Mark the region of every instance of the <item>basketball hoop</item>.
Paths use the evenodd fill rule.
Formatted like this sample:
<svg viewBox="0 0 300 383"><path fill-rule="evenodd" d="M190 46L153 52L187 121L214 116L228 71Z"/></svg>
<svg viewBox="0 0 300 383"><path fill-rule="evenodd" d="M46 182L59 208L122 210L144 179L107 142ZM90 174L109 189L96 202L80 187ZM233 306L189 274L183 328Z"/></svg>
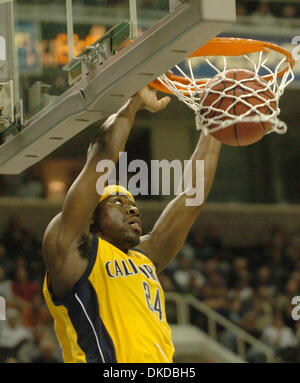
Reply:
<svg viewBox="0 0 300 383"><path fill-rule="evenodd" d="M287 125L278 118L280 112L279 101L285 89L294 79L293 67L295 62L290 52L274 44L262 41L237 38L215 38L189 56L186 63L188 74L177 64L174 69L179 72L179 75L169 74L163 74L149 85L162 92L175 95L181 101L188 105L196 113L196 128L203 131L206 135L240 122L266 122L270 123L271 128L267 133L274 131L280 134L287 132ZM237 58L239 68L244 67L253 72L253 78L248 77L246 81L255 81L262 85L257 89L250 89L243 80L232 80L227 87L219 88L215 86L222 83L226 80L226 72L229 68L229 56L231 64ZM225 110L217 107L221 99L226 96L226 92L236 86L248 92L247 96L231 95L235 103L242 103L247 106L247 112L239 115L232 113L232 105ZM210 88L211 78L196 78L193 69L193 62L194 58L202 58L217 75L217 80ZM215 100L212 105L205 105L206 98L213 93L216 95ZM254 105L247 101L247 97L255 97L260 100L260 105ZM273 96L267 99L261 96L263 92L267 92ZM276 62L275 70L270 68L271 58L272 63ZM267 114L261 111L267 106L268 110ZM217 59L218 63L213 65L212 61Z"/></svg>

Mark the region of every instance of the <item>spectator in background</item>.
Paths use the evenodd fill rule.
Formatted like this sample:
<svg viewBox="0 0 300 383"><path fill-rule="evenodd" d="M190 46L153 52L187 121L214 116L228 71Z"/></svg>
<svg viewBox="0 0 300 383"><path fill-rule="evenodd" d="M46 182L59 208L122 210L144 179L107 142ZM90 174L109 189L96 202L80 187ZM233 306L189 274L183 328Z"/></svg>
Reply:
<svg viewBox="0 0 300 383"><path fill-rule="evenodd" d="M267 286L265 287L269 287L274 293L276 290L276 283L274 283L272 276L270 267L265 265L259 268L257 273L255 277L255 287L257 288Z"/></svg>
<svg viewBox="0 0 300 383"><path fill-rule="evenodd" d="M285 253L286 257L285 257L287 262L285 266L286 266L291 273L297 270L300 274L300 234L295 234L297 235L292 236L286 247L286 249Z"/></svg>
<svg viewBox="0 0 300 383"><path fill-rule="evenodd" d="M54 331L50 330L49 326L39 325L31 328L32 336L30 340L21 346L18 352L18 358L21 363L32 363L36 360L39 360L42 356L40 346L42 342L47 341L54 343L55 347L55 359L60 361L62 360L61 356L61 352L55 337Z"/></svg>
<svg viewBox="0 0 300 383"><path fill-rule="evenodd" d="M259 24L265 26L275 26L277 25L277 21L276 17L272 14L270 6L268 3L262 2L261 4L260 2L256 10L249 18L250 22L254 24Z"/></svg>
<svg viewBox="0 0 300 383"><path fill-rule="evenodd" d="M244 278L245 272L247 273L248 262L247 258L243 257L238 257L234 259L233 259L228 277L229 288L230 287L231 287L235 288L240 282L240 280Z"/></svg>
<svg viewBox="0 0 300 383"><path fill-rule="evenodd" d="M7 302L12 301L14 296L13 293L12 288L12 284L11 280L7 279L6 276L6 272L4 268L0 265L0 296L4 297Z"/></svg>
<svg viewBox="0 0 300 383"><path fill-rule="evenodd" d="M274 315L273 323L265 328L262 333L261 339L275 349L276 353L281 354L287 349L296 347L297 344L296 337L292 330L285 325L282 318L282 313L278 312Z"/></svg>
<svg viewBox="0 0 300 383"><path fill-rule="evenodd" d="M248 16L249 15L253 13L256 9L258 5L259 1L255 0L237 0L237 5L244 5L246 8Z"/></svg>
<svg viewBox="0 0 300 383"><path fill-rule="evenodd" d="M160 273L158 277L161 284L164 290L164 291L168 292L172 292L176 291L176 286L173 281L173 277L172 279L168 274L164 273Z"/></svg>
<svg viewBox="0 0 300 383"><path fill-rule="evenodd" d="M31 332L27 329L21 324L21 320L20 313L16 309L8 308L6 314L7 320L1 323L0 342L0 358L2 363L9 357L17 357L18 352L21 346L31 338Z"/></svg>
<svg viewBox="0 0 300 383"><path fill-rule="evenodd" d="M241 269L240 268L239 273L237 276L236 282L233 289L234 295L241 303L242 304L245 302L247 302L252 298L254 291L250 284L250 280L249 273L246 269Z"/></svg>
<svg viewBox="0 0 300 383"><path fill-rule="evenodd" d="M173 275L174 280L177 286L181 292L185 293L189 293L190 284L191 278L195 278L197 285L198 283L199 289L204 283L204 278L202 274L193 266L194 263L193 258L183 257L179 260L179 265L178 270L175 271Z"/></svg>
<svg viewBox="0 0 300 383"><path fill-rule="evenodd" d="M43 185L41 181L38 177L34 175L30 172L26 172L24 180L23 182L20 186L15 195L16 197L27 198L40 198L44 197L44 189Z"/></svg>
<svg viewBox="0 0 300 383"><path fill-rule="evenodd" d="M296 321L295 325L296 329L295 331L296 333L296 339L298 347L298 354L296 362L299 363L300 363L300 321Z"/></svg>
<svg viewBox="0 0 300 383"><path fill-rule="evenodd" d="M257 323L257 327L260 333L267 326L271 324L273 313L275 306L274 296L271 288L267 286L259 286L256 292L256 299L260 302L261 316L258 318Z"/></svg>
<svg viewBox="0 0 300 383"><path fill-rule="evenodd" d="M14 264L7 254L6 248L5 248L4 244L0 242L0 264L3 268L8 276L9 275L10 275L14 268Z"/></svg>
<svg viewBox="0 0 300 383"><path fill-rule="evenodd" d="M235 323L236 324L240 321L241 315L242 306L241 303L242 303L240 299L236 296L232 294L228 294L228 319Z"/></svg>
<svg viewBox="0 0 300 383"><path fill-rule="evenodd" d="M180 263L182 258L191 259L193 259L193 267L198 269L200 265L195 257L195 249L190 243L186 242L183 246L178 255L179 256L172 261L167 267L166 272L170 274L174 273L174 271L178 270L180 267Z"/></svg>
<svg viewBox="0 0 300 383"><path fill-rule="evenodd" d="M287 282L285 291L287 298L287 300L291 300L294 296L298 295L299 291L299 282L297 279L293 278L292 278Z"/></svg>
<svg viewBox="0 0 300 383"><path fill-rule="evenodd" d="M16 302L23 309L30 307L30 303L37 294L40 294L41 290L37 283L29 280L28 276L28 272L24 266L20 266L16 268L14 277L12 285L12 290L14 294Z"/></svg>
<svg viewBox="0 0 300 383"><path fill-rule="evenodd" d="M281 17L288 19L296 19L297 15L297 11L295 5L293 4L284 4L281 11Z"/></svg>
<svg viewBox="0 0 300 383"><path fill-rule="evenodd" d="M283 293L280 297L280 307L282 311L282 314L284 322L287 325L291 328L294 329L296 324L291 315L293 308L292 301L293 297L298 296L299 294L300 284L298 280L294 277L289 280L286 284L285 289Z"/></svg>
<svg viewBox="0 0 300 383"><path fill-rule="evenodd" d="M202 263L202 266L200 270L205 279L205 285L206 285L208 280L210 280L211 276L215 273L219 272L219 270L220 262L216 259L212 259Z"/></svg>
<svg viewBox="0 0 300 383"><path fill-rule="evenodd" d="M247 311L243 317L240 320L238 324L241 327L252 335L258 338L261 334L261 331L267 323L268 325L270 318L270 313L265 311L264 301L259 297L255 296L253 299L251 309Z"/></svg>
<svg viewBox="0 0 300 383"><path fill-rule="evenodd" d="M18 357L21 363L32 363L34 359L36 359L40 357L39 347L40 343L43 338L44 334L44 330L42 326L38 326L33 328L32 327L31 332L32 336L30 340L20 347L18 354Z"/></svg>
<svg viewBox="0 0 300 383"><path fill-rule="evenodd" d="M280 306L280 307L283 311L287 310L285 317L286 318L286 322L289 322L293 324L293 321L291 321L291 310L289 311L293 297L294 297L299 295L300 287L299 281L296 280L298 279L291 278L286 284L285 288L282 293L280 297L278 302Z"/></svg>
<svg viewBox="0 0 300 383"><path fill-rule="evenodd" d="M53 361L61 361L61 351L55 337L53 326L53 322L41 299L41 280L43 276L40 271L42 263L41 256L38 260L38 251L35 250L41 247L40 242L36 240L34 236L23 228L18 217L12 217L5 228L3 237L4 241L12 253L6 251L4 244L0 243L0 295L5 297L7 302L7 321L0 321L0 361L6 363L30 363L35 359L42 357L39 351L40 342L45 339L49 339L55 346L55 353ZM30 257L31 277L28 273L28 263L25 258ZM32 274L40 281L37 284L32 278ZM8 273L13 278L5 278Z"/></svg>
<svg viewBox="0 0 300 383"><path fill-rule="evenodd" d="M236 8L237 16L247 16L248 14L248 12L245 4L241 3L237 3Z"/></svg>
<svg viewBox="0 0 300 383"><path fill-rule="evenodd" d="M227 292L225 284L222 276L219 273L215 272L210 274L209 278L206 281L204 286L202 287L200 292L204 303L209 307L215 310L223 315L227 315Z"/></svg>
<svg viewBox="0 0 300 383"><path fill-rule="evenodd" d="M54 342L52 340L48 339L43 339L40 344L39 346L39 350L40 356L33 360L33 363L60 363L61 361L56 357L55 352L56 346Z"/></svg>
<svg viewBox="0 0 300 383"><path fill-rule="evenodd" d="M266 230L264 234L264 238L263 243L259 251L253 254L250 259L251 265L251 270L255 273L261 267L266 265L270 268L270 272L272 277L272 282L279 288L283 285L288 277L288 272L287 267L290 267L290 264L285 254L286 250L285 250L288 242L286 234L282 227L276 225L271 228Z"/></svg>
<svg viewBox="0 0 300 383"><path fill-rule="evenodd" d="M20 218L16 216L12 216L9 220L5 230L3 234L1 242L2 242L5 247L7 252L9 255L10 259L14 259L17 256L22 253L22 247L23 241L25 237L23 227L22 229Z"/></svg>
<svg viewBox="0 0 300 383"><path fill-rule="evenodd" d="M221 239L216 226L212 224L210 224L204 234L201 228L195 230L192 234L192 243L195 248L195 254L196 258L202 262L215 258L219 256L222 249L223 248Z"/></svg>
<svg viewBox="0 0 300 383"><path fill-rule="evenodd" d="M28 306L22 312L23 323L25 327L32 328L38 326L50 324L52 323L52 319L50 315L48 310L42 300L40 294L35 294L37 295L34 295L31 301Z"/></svg>
<svg viewBox="0 0 300 383"><path fill-rule="evenodd" d="M34 258L38 248L42 247L41 246L40 242L36 239L33 233L22 225L20 218L17 216L11 216L9 220L2 236L1 242L5 247L7 254L9 254L9 261L15 263L17 258L24 257L32 262L33 258Z"/></svg>

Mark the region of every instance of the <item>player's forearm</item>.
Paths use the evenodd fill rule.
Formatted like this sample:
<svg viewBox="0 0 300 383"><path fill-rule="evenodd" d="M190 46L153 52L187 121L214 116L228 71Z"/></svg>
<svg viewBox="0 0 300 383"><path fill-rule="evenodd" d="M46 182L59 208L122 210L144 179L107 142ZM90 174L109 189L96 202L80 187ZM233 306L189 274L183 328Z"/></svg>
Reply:
<svg viewBox="0 0 300 383"><path fill-rule="evenodd" d="M142 101L138 95L134 95L116 114L110 116L99 129L98 134L94 140L90 153L96 158L100 157L113 160L116 163L120 152L124 151L127 140L136 116L137 111L141 109L142 105Z"/></svg>
<svg viewBox="0 0 300 383"><path fill-rule="evenodd" d="M221 143L212 137L208 136L204 138L208 138L209 140L208 149L207 147L205 151L204 149L204 154L202 159L204 160L204 200L206 200L208 196L214 181L217 166L221 148Z"/></svg>
<svg viewBox="0 0 300 383"><path fill-rule="evenodd" d="M219 156L221 147L221 143L210 136L205 136L202 134L190 159L190 168L192 165L192 170L186 171L185 177L189 177L189 180L185 179L185 188L186 195L191 193L187 188L194 189L198 187L197 179L200 175L198 173L198 168L195 162L200 160L204 161L204 179L201 181L204 182L204 202L207 198L213 183L214 179Z"/></svg>

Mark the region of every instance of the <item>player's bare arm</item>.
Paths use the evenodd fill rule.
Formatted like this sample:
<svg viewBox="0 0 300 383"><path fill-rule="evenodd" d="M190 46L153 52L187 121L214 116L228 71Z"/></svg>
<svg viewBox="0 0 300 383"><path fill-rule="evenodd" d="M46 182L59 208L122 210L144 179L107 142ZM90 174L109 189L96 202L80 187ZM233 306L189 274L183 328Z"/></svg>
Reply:
<svg viewBox="0 0 300 383"><path fill-rule="evenodd" d="M86 164L68 192L61 212L49 224L45 233L43 243L43 256L49 273L54 294L58 297L70 290L83 273L89 261L80 255L79 248L83 238L88 237L87 244L91 245L91 236L89 230L93 214L99 200L99 195L96 189L97 180L105 173L96 172L96 166L100 160L110 160L116 163L119 157L119 152L123 152L137 112L141 109L145 109L151 112L156 112L165 108L170 101L170 97L165 97L160 100L157 99L155 90L145 87L134 96L115 114L109 117L99 129L98 135L89 149Z"/></svg>
<svg viewBox="0 0 300 383"><path fill-rule="evenodd" d="M211 136L205 136L202 134L192 155L191 160L193 164L193 168L191 174L192 178L191 183L193 189L196 185L196 171L195 160L204 160L204 197L203 202L197 206L187 206L186 199L191 197L189 190L183 189L184 191L170 202L164 210L154 226L152 231L147 235L141 238L141 242L139 248L145 252L151 259L159 272L165 268L181 249L186 239L188 233L203 207L213 183L220 151L222 144Z"/></svg>

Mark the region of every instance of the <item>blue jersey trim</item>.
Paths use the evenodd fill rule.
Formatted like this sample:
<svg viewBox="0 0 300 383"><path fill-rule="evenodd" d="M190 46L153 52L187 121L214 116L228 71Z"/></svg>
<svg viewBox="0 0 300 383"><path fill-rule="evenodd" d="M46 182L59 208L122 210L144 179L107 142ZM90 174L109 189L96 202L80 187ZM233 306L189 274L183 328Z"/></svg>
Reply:
<svg viewBox="0 0 300 383"><path fill-rule="evenodd" d="M75 284L72 289L61 298L57 299L51 295L53 303L57 306L63 305L68 310L68 315L77 334L77 343L85 355L87 363L116 363L116 355L114 346L112 340L101 319L100 311L96 291L88 278L95 264L98 252L99 238L93 234L91 255L86 269L83 274ZM51 294L51 287L47 274L47 279L48 289Z"/></svg>
<svg viewBox="0 0 300 383"><path fill-rule="evenodd" d="M85 282L81 283L76 292L73 296L69 297L68 301L63 305L67 308L69 317L77 334L77 342L81 349L85 354L87 363L116 363L116 355L113 342L102 320L96 292L90 281L86 278Z"/></svg>
<svg viewBox="0 0 300 383"><path fill-rule="evenodd" d="M133 248L129 250L132 251L136 251L141 253L146 256L146 257L150 259L148 255L143 251L137 248Z"/></svg>

